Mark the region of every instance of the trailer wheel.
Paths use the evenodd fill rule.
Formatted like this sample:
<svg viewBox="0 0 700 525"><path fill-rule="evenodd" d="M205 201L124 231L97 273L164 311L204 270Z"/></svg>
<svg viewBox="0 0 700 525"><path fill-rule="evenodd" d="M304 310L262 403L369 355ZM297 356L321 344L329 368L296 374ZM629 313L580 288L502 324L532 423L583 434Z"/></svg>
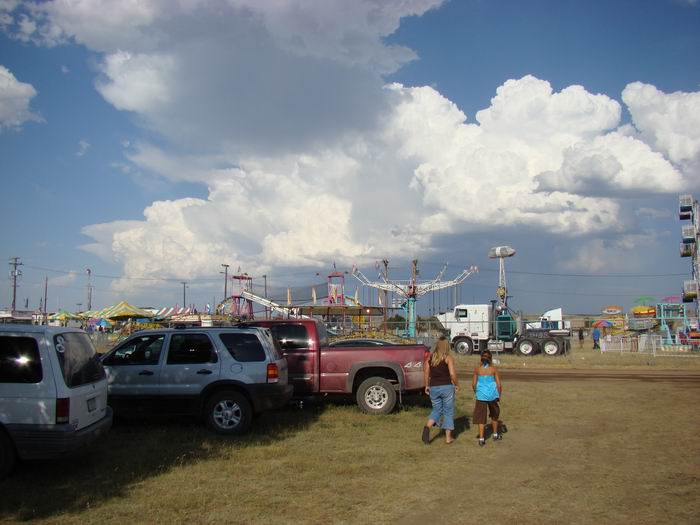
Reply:
<svg viewBox="0 0 700 525"><path fill-rule="evenodd" d="M463 338L459 338L454 341L453 347L455 352L460 355L471 355L473 352L473 342L471 339Z"/></svg>
<svg viewBox="0 0 700 525"><path fill-rule="evenodd" d="M356 400L358 405L363 412L371 414L387 414L393 411L396 405L397 396L394 387L387 379L380 377L370 377L361 383L356 393Z"/></svg>
<svg viewBox="0 0 700 525"><path fill-rule="evenodd" d="M543 342L542 347L543 353L549 356L554 356L558 355L561 351L561 345L557 340L553 339L548 339Z"/></svg>
<svg viewBox="0 0 700 525"><path fill-rule="evenodd" d="M517 342L516 349L519 354L523 356L531 356L535 354L536 348L535 343L528 339L522 339Z"/></svg>

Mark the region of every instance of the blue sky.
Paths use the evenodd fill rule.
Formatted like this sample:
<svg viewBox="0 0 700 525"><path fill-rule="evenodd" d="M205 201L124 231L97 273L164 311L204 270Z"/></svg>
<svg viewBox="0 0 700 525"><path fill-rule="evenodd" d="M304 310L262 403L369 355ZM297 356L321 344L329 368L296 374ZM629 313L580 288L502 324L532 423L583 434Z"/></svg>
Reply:
<svg viewBox="0 0 700 525"><path fill-rule="evenodd" d="M691 1L655 0L579 2L523 1L303 2L289 6L244 0L216 1L196 9L154 0L135 4L108 2L47 2L30 11L19 2L0 2L0 150L3 187L1 260L19 255L25 264L18 297L35 308L49 276L49 309L85 304L86 267L94 271L94 306L104 306L123 298L141 305L167 306L182 302L181 280L189 281L188 300L200 306L222 296L218 265L225 262L256 276L268 275L270 287L311 285L333 264L349 269L355 264L373 277L375 260L389 257L393 276L406 277L412 257L418 258L423 277L430 278L449 260L448 277L475 263L483 270L460 286L460 299L482 302L493 297L498 274L485 254L492 245L510 244L519 252L508 264L510 291L518 308L534 312L561 305L568 311L595 312L610 302L629 306L638 295L676 295L691 265L678 257L677 193L699 192L700 134L700 4ZM11 302L10 281L4 281L0 307Z"/></svg>

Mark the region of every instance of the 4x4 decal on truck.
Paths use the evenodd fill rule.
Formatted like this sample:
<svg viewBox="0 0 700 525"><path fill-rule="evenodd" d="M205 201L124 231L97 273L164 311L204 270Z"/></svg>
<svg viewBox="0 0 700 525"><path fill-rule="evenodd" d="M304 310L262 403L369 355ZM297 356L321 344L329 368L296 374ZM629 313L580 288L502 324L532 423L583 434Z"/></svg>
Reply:
<svg viewBox="0 0 700 525"><path fill-rule="evenodd" d="M422 361L418 361L414 362L410 362L404 365L404 368L422 368Z"/></svg>

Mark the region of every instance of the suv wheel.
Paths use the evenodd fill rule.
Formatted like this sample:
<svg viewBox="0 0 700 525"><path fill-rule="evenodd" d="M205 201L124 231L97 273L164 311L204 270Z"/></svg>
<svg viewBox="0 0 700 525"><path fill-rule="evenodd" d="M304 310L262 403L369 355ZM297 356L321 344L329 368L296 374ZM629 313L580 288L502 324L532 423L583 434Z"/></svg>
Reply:
<svg viewBox="0 0 700 525"><path fill-rule="evenodd" d="M16 461L16 456L13 444L3 429L0 427L0 479L3 479L6 475L10 473L13 468Z"/></svg>
<svg viewBox="0 0 700 525"><path fill-rule="evenodd" d="M372 377L363 381L360 385L357 391L356 398L358 406L366 413L375 414L388 414L393 410L396 404L396 392L393 386L387 379L380 377Z"/></svg>
<svg viewBox="0 0 700 525"><path fill-rule="evenodd" d="M251 426L253 413L252 408L248 400L241 393L234 391L223 391L213 394L207 401L205 407L205 413L207 425L216 432L229 435L240 435L248 432Z"/></svg>

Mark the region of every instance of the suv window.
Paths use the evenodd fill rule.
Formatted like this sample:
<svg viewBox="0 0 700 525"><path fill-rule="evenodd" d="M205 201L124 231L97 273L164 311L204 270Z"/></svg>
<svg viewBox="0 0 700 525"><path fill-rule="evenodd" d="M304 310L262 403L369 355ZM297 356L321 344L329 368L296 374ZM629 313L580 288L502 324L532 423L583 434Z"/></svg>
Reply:
<svg viewBox="0 0 700 525"><path fill-rule="evenodd" d="M105 377L104 370L100 363L91 340L87 334L83 333L70 332L54 336L54 344L66 386L71 388L97 381Z"/></svg>
<svg viewBox="0 0 700 525"><path fill-rule="evenodd" d="M153 334L133 338L123 344L114 351L103 363L106 365L157 365L158 363L164 340L164 334Z"/></svg>
<svg viewBox="0 0 700 525"><path fill-rule="evenodd" d="M272 325L271 330L273 335L278 342L283 350L293 349L308 348L309 346L309 338L306 327L303 325L283 324L285 325Z"/></svg>
<svg viewBox="0 0 700 525"><path fill-rule="evenodd" d="M0 383L37 383L41 382L43 377L39 351L36 339L29 337L22 337L2 336L0 339Z"/></svg>
<svg viewBox="0 0 700 525"><path fill-rule="evenodd" d="M171 336L167 361L168 364L187 364L210 363L216 363L218 359L211 341L207 335L203 334L176 334Z"/></svg>
<svg viewBox="0 0 700 525"><path fill-rule="evenodd" d="M252 362L265 361L266 357L264 349L260 341L256 335L251 333L222 333L219 337L231 355L236 361L243 362Z"/></svg>

